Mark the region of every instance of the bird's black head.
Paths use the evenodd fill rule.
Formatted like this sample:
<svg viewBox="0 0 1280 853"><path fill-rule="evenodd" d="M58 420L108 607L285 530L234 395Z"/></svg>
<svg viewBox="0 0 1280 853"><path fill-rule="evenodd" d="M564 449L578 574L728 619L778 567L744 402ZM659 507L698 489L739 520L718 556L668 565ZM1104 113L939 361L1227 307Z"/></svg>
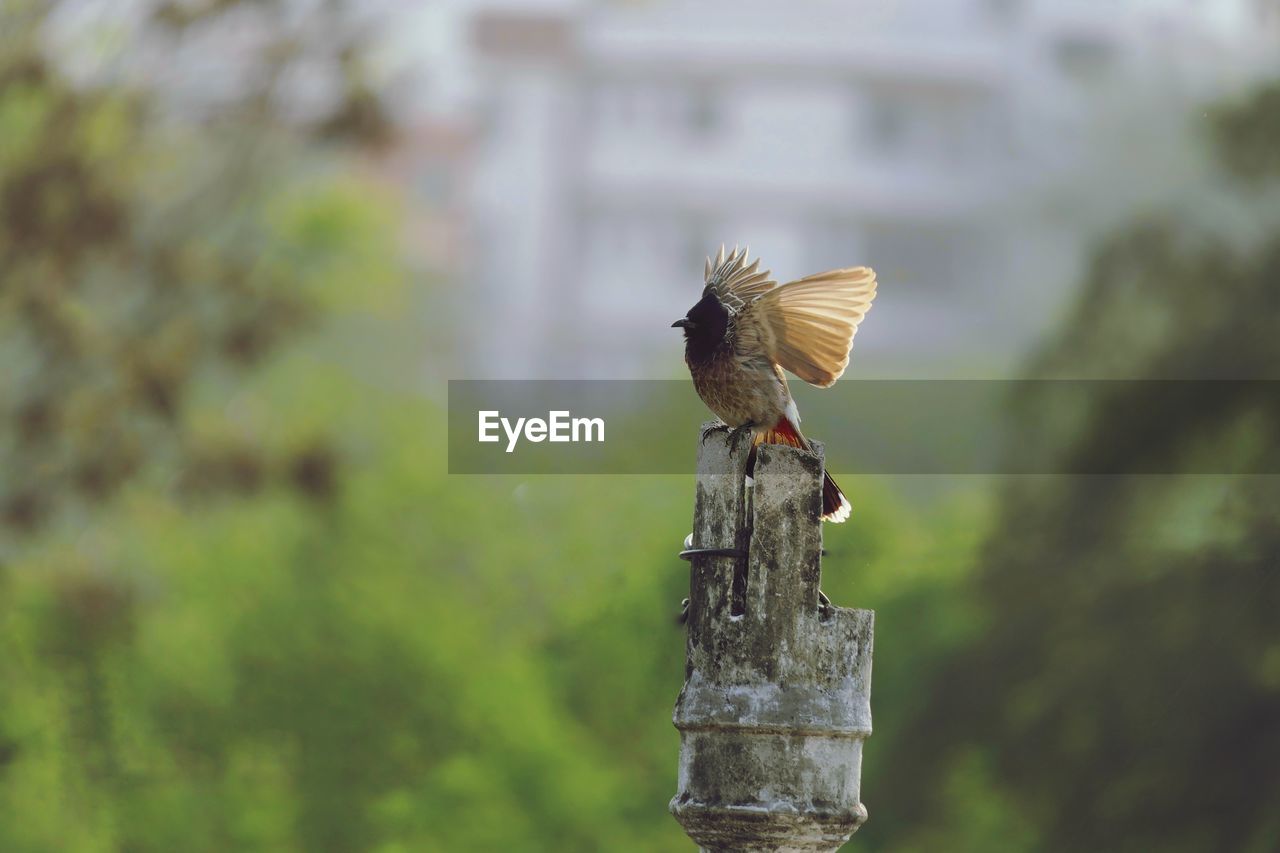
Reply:
<svg viewBox="0 0 1280 853"><path fill-rule="evenodd" d="M709 289L704 292L703 298L688 311L685 317L675 322L671 326L683 328L686 342L686 355L692 361L697 362L709 360L724 339L728 328L729 314L726 308Z"/></svg>

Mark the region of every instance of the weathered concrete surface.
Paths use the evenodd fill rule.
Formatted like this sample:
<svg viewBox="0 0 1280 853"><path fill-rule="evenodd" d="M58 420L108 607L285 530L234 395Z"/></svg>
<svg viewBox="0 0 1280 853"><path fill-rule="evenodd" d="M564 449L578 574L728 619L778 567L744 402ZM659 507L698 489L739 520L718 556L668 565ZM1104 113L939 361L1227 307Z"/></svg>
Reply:
<svg viewBox="0 0 1280 853"><path fill-rule="evenodd" d="M693 546L749 548L747 558L700 556L693 558L688 619L686 682L675 707L674 721L682 736L677 793L670 804L672 812L702 849L712 851L837 850L867 817L859 798L862 742L871 732L870 695L873 631L873 612L833 607L825 617L818 607L822 537L821 509L822 446L813 454L778 446L761 447L751 489L743 488L749 441L734 448L725 429L707 432L699 453Z"/></svg>

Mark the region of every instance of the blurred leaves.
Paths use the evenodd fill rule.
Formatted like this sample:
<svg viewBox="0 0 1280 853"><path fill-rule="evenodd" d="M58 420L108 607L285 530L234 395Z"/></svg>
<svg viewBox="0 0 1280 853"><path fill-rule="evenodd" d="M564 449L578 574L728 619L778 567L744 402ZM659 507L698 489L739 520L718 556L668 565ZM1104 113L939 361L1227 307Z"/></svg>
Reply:
<svg viewBox="0 0 1280 853"><path fill-rule="evenodd" d="M382 144L391 131L362 72L361 31L345 28L339 4L308 17L306 25L331 37L299 45L299 25L287 4L221 0L208 3L165 3L125 36L111 85L76 82L60 63L54 22L76 4L4 3L0 57L0 270L0 442L0 523L8 534L34 533L68 507L90 512L157 463L184 469L189 493L252 492L277 468L282 481L313 497L332 494L337 469L333 449L317 436L297 459L264 459L264 450L242 433L235 448L201 446L186 417L191 389L211 376L231 376L262 363L314 314L317 284L331 277L346 249L330 235L300 242L278 226L274 201L305 181L318 190L330 141ZM133 53L173 60L173 78L182 79L175 51L199 37L235 39L219 28L232 17L247 15L261 27L252 41L234 47L257 49L258 59L240 58L261 72L204 114L190 117L175 108L175 98L199 101L200 86L183 92L129 80L148 78L127 66ZM287 112L263 107L281 96L280 80L301 60L315 68L327 62L347 85L324 111L299 122ZM313 217L340 205L320 203Z"/></svg>
<svg viewBox="0 0 1280 853"><path fill-rule="evenodd" d="M1237 103L1223 105L1213 112L1211 130L1223 164L1230 172L1247 184L1254 181L1274 181L1280 174L1280 147L1275 144L1280 135L1280 87L1272 85L1258 88L1251 95Z"/></svg>

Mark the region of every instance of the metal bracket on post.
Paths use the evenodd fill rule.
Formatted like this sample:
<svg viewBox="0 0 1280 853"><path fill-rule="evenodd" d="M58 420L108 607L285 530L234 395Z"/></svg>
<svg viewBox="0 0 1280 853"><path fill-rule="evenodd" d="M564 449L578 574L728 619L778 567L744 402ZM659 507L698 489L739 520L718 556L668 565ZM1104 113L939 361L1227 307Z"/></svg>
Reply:
<svg viewBox="0 0 1280 853"><path fill-rule="evenodd" d="M724 429L708 431L699 451L693 549L725 549L725 555L694 554L688 612L686 681L675 707L674 722L681 735L678 790L669 807L691 838L705 851L837 850L867 818L860 797L862 742L871 733L870 696L874 612L818 605L823 526L820 517L823 464L821 444L811 453L778 445L760 445L750 490L744 484L749 446L735 447Z"/></svg>

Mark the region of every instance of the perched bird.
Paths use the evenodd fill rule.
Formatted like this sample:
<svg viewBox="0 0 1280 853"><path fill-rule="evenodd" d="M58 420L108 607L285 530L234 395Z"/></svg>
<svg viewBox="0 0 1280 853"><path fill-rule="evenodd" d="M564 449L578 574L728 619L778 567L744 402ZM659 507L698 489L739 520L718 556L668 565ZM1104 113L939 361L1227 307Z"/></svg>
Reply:
<svg viewBox="0 0 1280 853"><path fill-rule="evenodd" d="M778 285L767 270L759 271L759 260L747 265L748 251L735 249L727 257L723 245L714 261L707 258L702 299L672 326L684 329L686 361L699 396L715 415L739 435L750 430L754 446L765 443L811 448L799 429L800 417L788 387L784 368L811 385L827 388L844 373L855 333L877 293L875 273L867 266L837 269ZM822 519L840 523L849 517L851 505L828 473L824 481Z"/></svg>

